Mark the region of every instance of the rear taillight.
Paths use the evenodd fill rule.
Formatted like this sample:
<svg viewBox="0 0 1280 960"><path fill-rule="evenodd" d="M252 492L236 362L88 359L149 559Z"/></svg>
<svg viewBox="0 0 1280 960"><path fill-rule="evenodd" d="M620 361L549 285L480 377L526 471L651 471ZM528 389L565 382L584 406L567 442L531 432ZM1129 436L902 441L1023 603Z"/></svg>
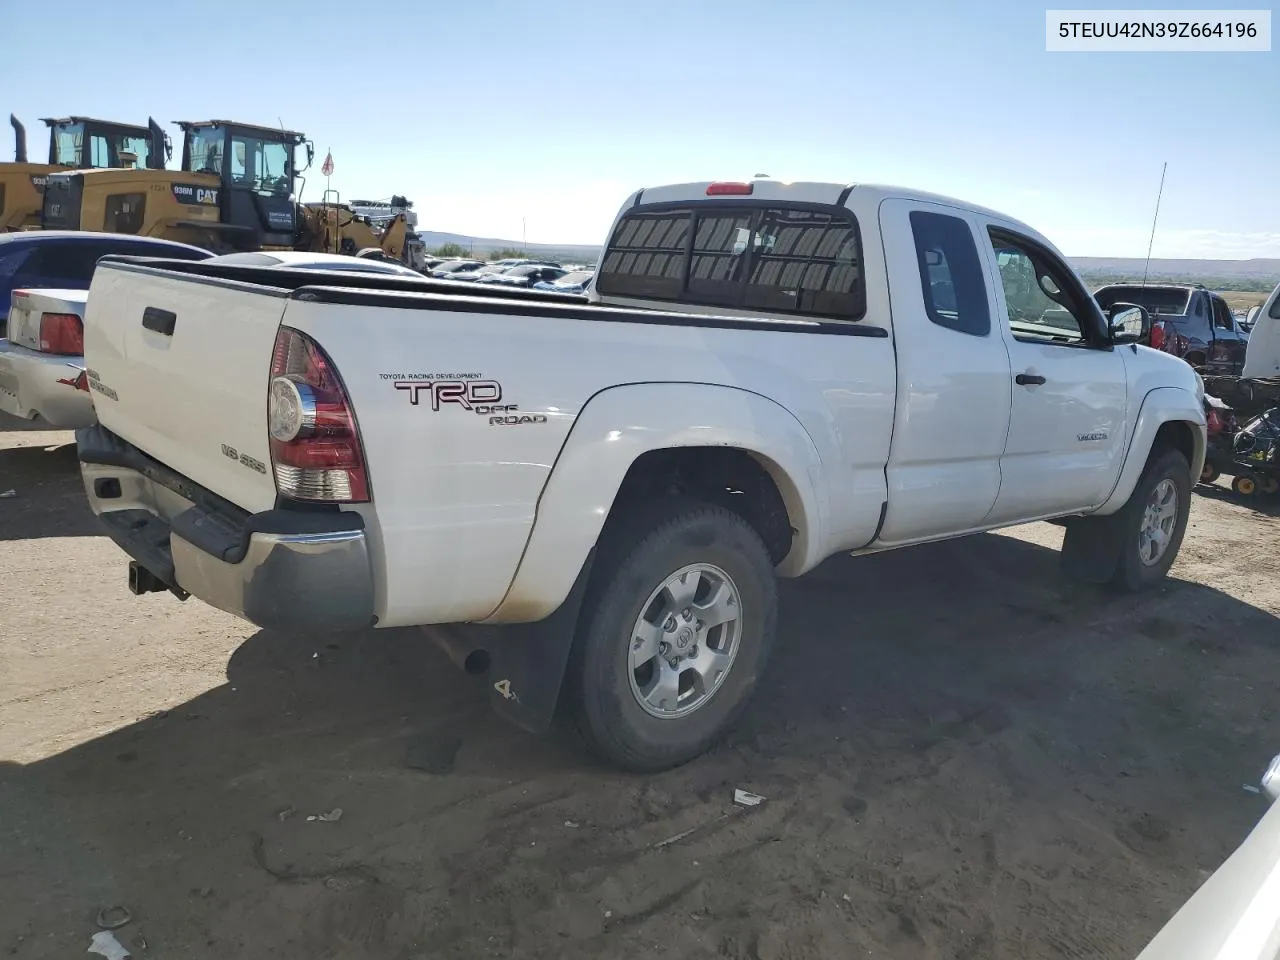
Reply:
<svg viewBox="0 0 1280 960"><path fill-rule="evenodd" d="M1225 426L1223 418L1215 408L1209 408L1206 412L1207 433L1210 435L1215 435L1221 432Z"/></svg>
<svg viewBox="0 0 1280 960"><path fill-rule="evenodd" d="M51 354L79 356L83 355L83 326L80 318L76 314L42 313L40 321L40 352Z"/></svg>
<svg viewBox="0 0 1280 960"><path fill-rule="evenodd" d="M1163 323L1158 322L1152 325L1150 332L1150 346L1157 350L1162 350L1166 338Z"/></svg>
<svg viewBox="0 0 1280 960"><path fill-rule="evenodd" d="M320 347L303 333L282 326L275 341L268 395L268 424L271 454L278 493L299 500L330 502L364 502L370 500L367 473L356 421L346 392L335 367Z"/></svg>

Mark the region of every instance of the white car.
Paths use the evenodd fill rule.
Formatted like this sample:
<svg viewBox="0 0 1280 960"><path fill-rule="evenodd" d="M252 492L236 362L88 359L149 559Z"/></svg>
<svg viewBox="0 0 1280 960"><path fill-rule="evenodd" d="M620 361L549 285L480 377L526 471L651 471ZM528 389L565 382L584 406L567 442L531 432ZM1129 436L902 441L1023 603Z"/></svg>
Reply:
<svg viewBox="0 0 1280 960"><path fill-rule="evenodd" d="M1276 960L1280 955L1280 802L1280 755L1275 756L1262 778L1260 792L1271 805L1248 836L1152 939L1136 960Z"/></svg>
<svg viewBox="0 0 1280 960"><path fill-rule="evenodd" d="M0 411L27 420L40 420L55 429L72 429L93 424L95 420L90 396L77 386L83 386L83 319L88 290L17 289L11 294L6 339L0 339Z"/></svg>
<svg viewBox="0 0 1280 960"><path fill-rule="evenodd" d="M226 254L211 258L205 263L247 266L271 266L289 269L328 270L394 275L421 280L425 279L423 274L395 261L374 256L353 256L338 254L297 251L272 250Z"/></svg>
<svg viewBox="0 0 1280 960"><path fill-rule="evenodd" d="M82 326L88 290L16 290L11 296L7 341L0 338L0 410L21 418L42 420L54 429L75 429L96 422L90 391L94 382L85 372L82 354ZM398 263L369 257L289 251L272 251L228 254L200 261L206 263L319 271L347 271L424 280L423 275Z"/></svg>
<svg viewBox="0 0 1280 960"><path fill-rule="evenodd" d="M563 691L589 744L613 764L650 771L687 761L712 745L750 701L778 629L777 576L797 577L839 552L869 553L1051 518L1066 525L1063 563L1069 576L1134 591L1161 583L1179 550L1207 446L1202 381L1184 361L1135 344L1147 323L1142 307L1116 303L1106 316L1059 252L1030 226L971 204L900 188L762 180L685 184L637 190L619 211L585 303L517 295L496 285L416 287L390 278L329 272L319 284L297 274L199 264L102 264L93 282L85 344L101 425L76 435L89 504L128 556L133 591L188 593L267 628L306 630L423 625L469 669L489 672L495 705L530 729L545 727Z"/></svg>
<svg viewBox="0 0 1280 960"><path fill-rule="evenodd" d="M1263 305L1251 313L1253 324L1250 329L1242 377L1249 378L1271 378L1280 377L1280 285L1277 285Z"/></svg>

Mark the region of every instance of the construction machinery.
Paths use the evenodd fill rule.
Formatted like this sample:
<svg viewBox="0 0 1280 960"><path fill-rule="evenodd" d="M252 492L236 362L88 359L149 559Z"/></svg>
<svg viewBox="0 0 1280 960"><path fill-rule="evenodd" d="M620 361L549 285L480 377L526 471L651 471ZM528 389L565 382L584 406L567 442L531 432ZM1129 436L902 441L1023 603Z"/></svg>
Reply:
<svg viewBox="0 0 1280 960"><path fill-rule="evenodd" d="M327 190L322 201L302 204L298 215L298 233L295 249L360 256L370 256L398 261L411 268L421 270L425 264L425 246L416 234L417 215L412 210L412 202L401 196L393 196L389 202L357 200L351 203L342 202L337 191Z"/></svg>
<svg viewBox="0 0 1280 960"><path fill-rule="evenodd" d="M159 169L163 167L171 151L170 141L161 128L151 119L146 127L77 116L43 120L49 129L49 145L47 163L33 163L28 160L25 126L11 113L10 118L15 140L15 157L13 162L0 162L0 232L40 228L44 189L50 174L69 169L98 168L122 168L132 172L138 168Z"/></svg>
<svg viewBox="0 0 1280 960"><path fill-rule="evenodd" d="M314 146L301 132L224 120L178 121L184 137L180 170L152 169L83 169L50 173L45 184L42 223L45 229L97 230L158 237L192 244L218 252L295 248L299 228L294 183L314 159ZM298 147L305 147L306 162L298 168Z"/></svg>

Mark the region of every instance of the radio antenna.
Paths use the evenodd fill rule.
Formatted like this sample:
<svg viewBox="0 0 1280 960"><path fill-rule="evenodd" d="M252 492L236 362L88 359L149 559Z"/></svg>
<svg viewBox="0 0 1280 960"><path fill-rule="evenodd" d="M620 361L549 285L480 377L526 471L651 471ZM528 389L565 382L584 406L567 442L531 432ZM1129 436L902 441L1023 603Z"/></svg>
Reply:
<svg viewBox="0 0 1280 960"><path fill-rule="evenodd" d="M1144 267L1144 273L1141 288L1145 289L1148 277L1151 255L1158 216L1167 166L1167 160L1162 164L1162 170L1149 242L1148 250Z"/></svg>

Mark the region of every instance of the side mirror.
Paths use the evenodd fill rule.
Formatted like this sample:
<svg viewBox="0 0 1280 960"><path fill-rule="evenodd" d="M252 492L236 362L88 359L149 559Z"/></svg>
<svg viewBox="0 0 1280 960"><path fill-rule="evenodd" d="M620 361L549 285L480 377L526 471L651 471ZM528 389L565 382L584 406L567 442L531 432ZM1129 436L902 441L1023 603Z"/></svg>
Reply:
<svg viewBox="0 0 1280 960"><path fill-rule="evenodd" d="M1152 322L1147 310L1139 305L1128 303L1115 303L1107 310L1112 344L1139 343L1148 343L1151 332Z"/></svg>

